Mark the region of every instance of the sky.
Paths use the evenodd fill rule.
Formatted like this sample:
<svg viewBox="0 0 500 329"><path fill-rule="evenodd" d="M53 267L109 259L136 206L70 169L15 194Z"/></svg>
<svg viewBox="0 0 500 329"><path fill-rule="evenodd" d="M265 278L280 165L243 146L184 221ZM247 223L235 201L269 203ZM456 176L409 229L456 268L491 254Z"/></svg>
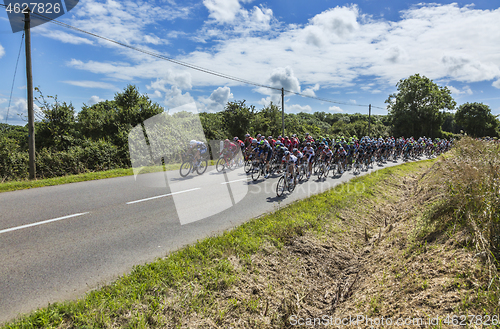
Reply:
<svg viewBox="0 0 500 329"><path fill-rule="evenodd" d="M280 88L323 99L319 100L290 94L285 95L285 112L290 113L322 111L332 113L368 113L368 104L373 105L372 114L387 114L385 99L397 91L396 82L418 73L433 80L437 85L449 87L458 106L468 102L479 102L489 105L495 115L500 114L500 9L497 1L438 1L430 3L400 0L359 0L355 2L316 0L301 1L217 0L188 1L170 0L141 1L81 0L75 7L57 20L75 27L135 47L206 69L262 85ZM281 95L275 90L242 83L201 72L51 23L47 23L31 29L33 82L46 95L57 96L58 100L73 104L77 112L84 106L111 99L129 84L136 85L140 91L171 112L182 105L194 102L199 111L215 112L223 110L227 101L243 101L259 110L273 102L281 106ZM0 6L0 123L26 125L26 72L22 31L13 34L5 9ZM20 49L21 54L16 75L15 69Z"/></svg>

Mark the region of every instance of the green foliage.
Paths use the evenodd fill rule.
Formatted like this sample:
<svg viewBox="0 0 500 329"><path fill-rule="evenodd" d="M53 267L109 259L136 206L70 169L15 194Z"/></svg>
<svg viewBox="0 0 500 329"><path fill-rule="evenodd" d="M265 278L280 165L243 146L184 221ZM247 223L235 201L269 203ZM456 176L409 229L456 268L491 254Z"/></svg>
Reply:
<svg viewBox="0 0 500 329"><path fill-rule="evenodd" d="M427 77L417 74L401 80L396 84L398 92L390 95L386 102L388 106L393 133L396 136L403 136L407 137L412 136L424 136L435 137L440 135L440 128L444 119L441 110L453 110L456 104L451 95L451 91L446 87L440 87Z"/></svg>
<svg viewBox="0 0 500 329"><path fill-rule="evenodd" d="M496 130L499 125L499 123L495 116L491 112L490 106L480 103L465 103L459 107L455 115L455 119L458 125L462 126L467 134L476 137L482 137L486 136L495 137L499 137Z"/></svg>
<svg viewBox="0 0 500 329"><path fill-rule="evenodd" d="M0 182L17 178L22 178L28 176L28 152L20 152L18 143L13 139L4 136L0 136Z"/></svg>
<svg viewBox="0 0 500 329"><path fill-rule="evenodd" d="M39 103L42 114L42 121L35 123L36 145L37 148L52 148L58 151L66 150L77 143L76 141L78 137L75 129L76 127L75 110L71 103L67 104L66 102L60 103L57 98L57 96L47 96L47 98L54 99L54 103L49 103L37 86L35 89L40 95L34 99Z"/></svg>
<svg viewBox="0 0 500 329"><path fill-rule="evenodd" d="M222 114L224 121L225 126L229 135L228 137L235 136L243 136L250 131L251 127L251 121L254 115L255 109L253 106L249 107L245 105L245 101L240 101L228 102Z"/></svg>

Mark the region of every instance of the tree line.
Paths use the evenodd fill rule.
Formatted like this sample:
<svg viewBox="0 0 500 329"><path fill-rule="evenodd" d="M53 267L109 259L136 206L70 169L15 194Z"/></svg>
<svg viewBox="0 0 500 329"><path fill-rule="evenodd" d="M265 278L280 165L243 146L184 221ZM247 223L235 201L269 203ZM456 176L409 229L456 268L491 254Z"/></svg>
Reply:
<svg viewBox="0 0 500 329"><path fill-rule="evenodd" d="M37 176L45 178L85 172L130 167L128 136L132 128L143 123L147 119L164 112L164 108L149 99L146 94L141 94L136 86L129 85L121 92L116 93L113 99L100 102L90 106L84 105L78 113L72 104L59 101L56 96L44 96L37 87L38 96L36 100L41 110L41 119L36 124ZM404 136L453 137L462 132L478 137L485 136L498 137L499 122L488 106L481 103L463 104L453 114L456 105L448 88L438 86L431 80L417 74L397 83L397 92L387 97L388 115L376 115L317 112L311 113L284 113L285 134L297 134L302 138L307 132L317 138L324 136L333 138L370 135L375 137ZM201 112L199 117L207 140L220 140L237 136L241 138L247 133L278 137L282 130L282 110L274 103L259 109L247 104L245 100L227 102L224 111L213 113ZM0 124L0 181L28 178L28 127ZM171 115L177 118L184 118L188 121L196 116L192 113L180 112Z"/></svg>

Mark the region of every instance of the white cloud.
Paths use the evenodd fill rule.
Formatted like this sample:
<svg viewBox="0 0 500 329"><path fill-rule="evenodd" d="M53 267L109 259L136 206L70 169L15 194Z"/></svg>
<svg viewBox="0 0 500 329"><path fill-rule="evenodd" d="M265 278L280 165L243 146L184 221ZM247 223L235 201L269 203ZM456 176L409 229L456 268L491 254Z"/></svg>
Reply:
<svg viewBox="0 0 500 329"><path fill-rule="evenodd" d="M5 53L5 51L1 44L0 45L0 59Z"/></svg>
<svg viewBox="0 0 500 329"><path fill-rule="evenodd" d="M492 29L500 20L500 9L490 10L475 9L471 6L460 7L457 3L443 5L433 4L416 5L403 12L399 21L377 20L362 14L356 5L332 8L316 15L303 25L285 25L275 20L271 10L264 7L254 7L248 10L242 7L242 2L220 1L220 7L214 7L219 1L205 1L206 6L213 6L211 20L190 37L203 41L210 37L215 41L184 55L177 56L176 59L219 72L223 72L252 81L277 87L300 91L300 84L307 86L320 85L322 90L346 87L377 93L393 90L399 80L419 72L434 80L441 79L463 82L494 80L494 87L500 87L500 53L498 49L500 29ZM156 91L171 90L169 86L177 84L182 89L191 89L179 82L170 80L167 66L164 61L138 56L134 58L130 56L130 63L72 60L69 65L76 68L105 75L110 78L128 81L136 79L160 79L148 86ZM128 42L143 42L144 23L131 22L132 4L125 2L126 10L119 13L120 20L111 20L111 26L97 26L95 31L110 27L109 36L118 35ZM231 87L241 84L196 71L189 71L191 87L225 85ZM110 13L102 14L100 10L111 10L114 2L110 0L104 9L94 5L95 16L101 19L110 19ZM267 97L261 101L279 102L279 92L257 89ZM86 4L84 15L77 18L84 22L92 13ZM358 81L370 76L371 84L359 85ZM135 20L140 22L145 14L141 11ZM277 68L269 75L269 67ZM95 4L94 0L89 0L88 4ZM97 19L89 20L97 24Z"/></svg>
<svg viewBox="0 0 500 329"><path fill-rule="evenodd" d="M344 112L343 109L339 108L341 107L335 106L331 106L330 108L329 106L329 111L336 112Z"/></svg>
<svg viewBox="0 0 500 329"><path fill-rule="evenodd" d="M473 92L469 86L465 86L460 90L452 86L447 86L447 87L452 93L452 94L456 95L460 95L464 94L471 95L473 94Z"/></svg>
<svg viewBox="0 0 500 329"><path fill-rule="evenodd" d="M68 33L58 30L51 30L49 26L42 25L33 30L37 34L53 39L58 40L64 43L75 44L75 45L82 44L86 44L93 45L94 42L86 38L80 37L73 34Z"/></svg>
<svg viewBox="0 0 500 329"><path fill-rule="evenodd" d="M498 89L500 89L500 79L495 81L492 83L492 86Z"/></svg>
<svg viewBox="0 0 500 329"><path fill-rule="evenodd" d="M240 11L241 7L238 0L204 0L203 3L209 11L209 17L215 19L218 23L222 23L231 22L235 19L237 13Z"/></svg>
<svg viewBox="0 0 500 329"><path fill-rule="evenodd" d="M112 84L103 82L95 81L62 81L65 83L76 86L86 88L92 88L105 89L116 90L117 88Z"/></svg>
<svg viewBox="0 0 500 329"><path fill-rule="evenodd" d="M7 99L3 98L0 98L0 104L7 102Z"/></svg>
<svg viewBox="0 0 500 329"><path fill-rule="evenodd" d="M320 85L319 84L315 84L312 88L303 89L305 90L301 93L303 94L314 97L316 96L315 91L318 91L320 87Z"/></svg>
<svg viewBox="0 0 500 329"><path fill-rule="evenodd" d="M230 98L233 98L233 94L230 91L230 87L224 86L226 87L220 87L213 91L211 95L207 98L200 97L199 102L204 106L207 111L214 112L222 111L225 107Z"/></svg>
<svg viewBox="0 0 500 329"><path fill-rule="evenodd" d="M292 104L294 105L285 105L285 111L289 113L293 113L308 112L312 112L312 110L311 106L307 105L303 106L296 104Z"/></svg>
<svg viewBox="0 0 500 329"><path fill-rule="evenodd" d="M301 88L298 78L294 74L293 69L288 66L286 67L280 67L273 70L269 79L268 80L271 86L275 88L283 88L286 90L294 92L300 92ZM280 91L275 91L278 92Z"/></svg>
<svg viewBox="0 0 500 329"><path fill-rule="evenodd" d="M182 89L191 89L192 87L191 76L190 72L184 71L180 71L174 72L169 68L163 78L157 78L156 80L146 87L149 89L166 92L168 89L165 85L174 85Z"/></svg>
<svg viewBox="0 0 500 329"><path fill-rule="evenodd" d="M175 108L191 103L195 102L192 96L187 92L183 94L181 89L173 85L170 89L165 92L165 100L164 102L168 109L172 109Z"/></svg>
<svg viewBox="0 0 500 329"><path fill-rule="evenodd" d="M105 100L100 98L100 97L93 95L95 96L91 96L87 103L87 104L91 106L100 102L105 101Z"/></svg>

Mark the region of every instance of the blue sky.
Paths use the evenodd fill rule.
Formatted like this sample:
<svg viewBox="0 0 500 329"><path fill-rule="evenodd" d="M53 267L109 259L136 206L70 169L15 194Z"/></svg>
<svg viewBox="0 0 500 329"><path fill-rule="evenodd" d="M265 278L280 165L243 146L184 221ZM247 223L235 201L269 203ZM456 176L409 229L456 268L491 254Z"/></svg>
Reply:
<svg viewBox="0 0 500 329"><path fill-rule="evenodd" d="M290 90L338 102L332 103L291 95L285 97L285 110L290 113L322 111L337 113L368 113L367 104L372 104L374 114L386 114L384 101L396 91L396 82L416 73L427 76L439 85L449 87L458 105L468 102L481 102L490 106L494 114L500 114L500 10L494 1L459 2L445 1L432 2L362 0L351 2L317 0L301 1L218 0L186 1L165 0L145 1L80 0L77 6L59 20L76 27L132 46L151 51L191 64L257 83ZM199 111L221 111L227 101L243 100L259 109L271 102L281 103L281 96L266 89L240 83L193 70L52 24L48 23L32 29L33 80L45 95L57 95L60 101L72 102L78 112L83 104L91 105L102 100L111 99L129 84L134 84L154 101L172 111L183 104L195 102ZM5 10L0 10L0 122L5 122L16 61L23 32L12 34ZM26 111L26 77L23 52L15 81L8 122L12 124L24 124L21 117Z"/></svg>

